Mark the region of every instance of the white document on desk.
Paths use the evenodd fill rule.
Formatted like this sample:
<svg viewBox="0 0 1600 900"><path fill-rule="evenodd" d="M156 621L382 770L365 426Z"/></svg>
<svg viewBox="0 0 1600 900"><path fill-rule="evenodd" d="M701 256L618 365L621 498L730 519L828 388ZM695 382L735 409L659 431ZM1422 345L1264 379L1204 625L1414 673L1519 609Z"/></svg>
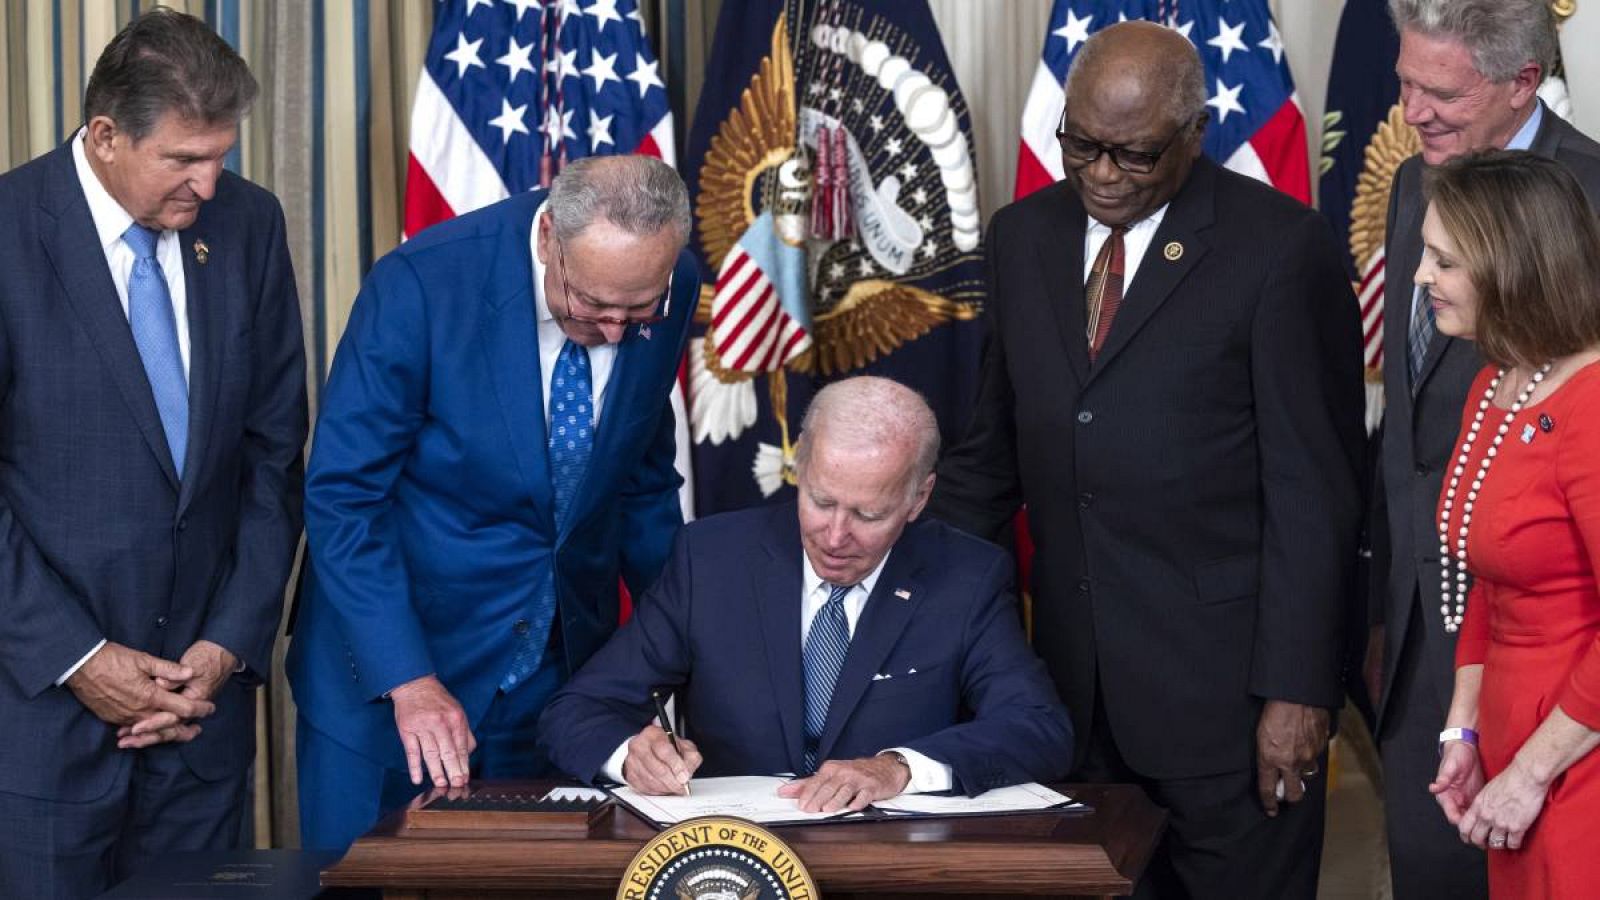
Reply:
<svg viewBox="0 0 1600 900"><path fill-rule="evenodd" d="M690 796L642 794L625 785L610 789L612 794L621 802L659 825L668 826L699 816L732 816L763 824L790 824L844 818L838 813L808 813L800 810L794 799L778 796L777 789L792 779L778 776L737 776L691 779Z"/></svg>
<svg viewBox="0 0 1600 900"><path fill-rule="evenodd" d="M1068 810L1084 807L1067 796L1037 783L1027 783L989 790L976 796L931 794L902 794L873 804L874 808L885 813L936 816L985 815L1051 810Z"/></svg>

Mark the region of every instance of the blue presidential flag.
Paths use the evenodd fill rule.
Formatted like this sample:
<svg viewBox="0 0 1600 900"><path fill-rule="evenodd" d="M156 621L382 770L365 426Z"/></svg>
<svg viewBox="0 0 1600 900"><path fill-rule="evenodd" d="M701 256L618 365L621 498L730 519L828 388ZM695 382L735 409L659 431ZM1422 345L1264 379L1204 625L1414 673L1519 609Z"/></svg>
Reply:
<svg viewBox="0 0 1600 900"><path fill-rule="evenodd" d="M694 249L704 269L697 333L691 344L689 401L699 515L741 507L786 494L793 483L793 449L803 411L816 390L829 381L864 372L891 377L920 390L932 405L948 440L965 428L976 387L982 297L981 229L968 112L926 3L882 0L754 0L723 5L684 169L695 205Z"/></svg>

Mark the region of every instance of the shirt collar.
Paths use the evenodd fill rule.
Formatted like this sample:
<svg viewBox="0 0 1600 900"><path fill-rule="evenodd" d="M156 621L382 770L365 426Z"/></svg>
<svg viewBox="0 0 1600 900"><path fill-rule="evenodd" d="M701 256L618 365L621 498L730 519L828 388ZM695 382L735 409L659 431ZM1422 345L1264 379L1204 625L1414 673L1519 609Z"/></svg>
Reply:
<svg viewBox="0 0 1600 900"><path fill-rule="evenodd" d="M87 128L80 128L72 143L72 152L78 178L84 192L90 214L103 250L107 254L111 253L129 226L134 223L133 217L109 194L88 162L85 145Z"/></svg>
<svg viewBox="0 0 1600 900"><path fill-rule="evenodd" d="M807 598L823 584L823 580L814 570L808 556L802 547L803 584L804 592L802 596ZM860 581L858 586L864 590L867 597L870 597L889 557L893 551L892 546L890 552L885 554L876 567L865 577Z"/></svg>
<svg viewBox="0 0 1600 900"><path fill-rule="evenodd" d="M540 260L538 252L538 237L540 222L548 207L548 201L544 201L534 215L530 238L530 255L532 263L532 287L537 323L554 322L555 318L549 308L545 292L545 264Z"/></svg>
<svg viewBox="0 0 1600 900"><path fill-rule="evenodd" d="M1536 100L1533 111L1528 119L1507 144L1505 150L1529 150L1540 127L1544 113L1542 101Z"/></svg>
<svg viewBox="0 0 1600 900"><path fill-rule="evenodd" d="M1160 225L1170 205L1170 200L1148 216L1128 226L1130 232L1147 230L1152 231ZM1091 235L1108 235L1111 231L1111 227L1100 222L1090 215L1088 219L1087 233Z"/></svg>

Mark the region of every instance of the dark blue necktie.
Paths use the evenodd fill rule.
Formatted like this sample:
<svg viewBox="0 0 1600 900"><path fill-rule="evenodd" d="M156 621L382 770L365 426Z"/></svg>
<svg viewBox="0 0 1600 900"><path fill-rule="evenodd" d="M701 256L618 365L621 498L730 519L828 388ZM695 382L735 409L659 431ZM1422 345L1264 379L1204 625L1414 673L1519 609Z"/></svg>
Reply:
<svg viewBox="0 0 1600 900"><path fill-rule="evenodd" d="M562 347L552 371L549 405L550 422L547 456L551 472L557 525L564 523L572 502L582 482L593 449L595 426L591 370L587 348L568 339ZM511 667L499 687L508 692L529 678L539 667L544 655L557 605L553 566L540 588L530 620L517 624L518 643Z"/></svg>
<svg viewBox="0 0 1600 900"><path fill-rule="evenodd" d="M816 770L818 748L825 725L835 685L848 651L851 636L843 601L854 586L848 585L833 585L827 601L815 616L803 647L803 661L805 684L805 775Z"/></svg>
<svg viewBox="0 0 1600 900"><path fill-rule="evenodd" d="M189 418L188 388L179 347L174 310L166 279L155 254L159 232L134 223L122 234L122 239L135 253L135 261L128 278L128 312L131 331L148 378L177 474L182 477L185 464Z"/></svg>

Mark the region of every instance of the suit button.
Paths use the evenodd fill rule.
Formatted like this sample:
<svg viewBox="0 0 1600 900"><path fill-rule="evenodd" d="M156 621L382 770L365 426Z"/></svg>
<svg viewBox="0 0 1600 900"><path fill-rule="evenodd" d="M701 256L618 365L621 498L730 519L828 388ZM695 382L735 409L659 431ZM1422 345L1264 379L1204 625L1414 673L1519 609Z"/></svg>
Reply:
<svg viewBox="0 0 1600 900"><path fill-rule="evenodd" d="M528 634L530 627L530 623L525 619L520 619L513 626L514 633L520 636Z"/></svg>
<svg viewBox="0 0 1600 900"><path fill-rule="evenodd" d="M1079 496L1079 505L1081 509L1088 509L1093 505L1094 499L1093 493L1089 492L1082 492Z"/></svg>
<svg viewBox="0 0 1600 900"><path fill-rule="evenodd" d="M1077 413L1076 418L1077 422L1081 424L1089 424L1093 419L1093 413L1087 410L1083 410Z"/></svg>
<svg viewBox="0 0 1600 900"><path fill-rule="evenodd" d="M1086 593L1090 592L1091 582L1087 576L1079 579L1077 586L1078 593Z"/></svg>
<svg viewBox="0 0 1600 900"><path fill-rule="evenodd" d="M159 628L164 628L168 622L168 618L165 616L158 616L155 621L156 626Z"/></svg>
<svg viewBox="0 0 1600 900"><path fill-rule="evenodd" d="M1425 477L1431 472L1427 464L1419 463L1415 465L1414 472L1417 477Z"/></svg>

